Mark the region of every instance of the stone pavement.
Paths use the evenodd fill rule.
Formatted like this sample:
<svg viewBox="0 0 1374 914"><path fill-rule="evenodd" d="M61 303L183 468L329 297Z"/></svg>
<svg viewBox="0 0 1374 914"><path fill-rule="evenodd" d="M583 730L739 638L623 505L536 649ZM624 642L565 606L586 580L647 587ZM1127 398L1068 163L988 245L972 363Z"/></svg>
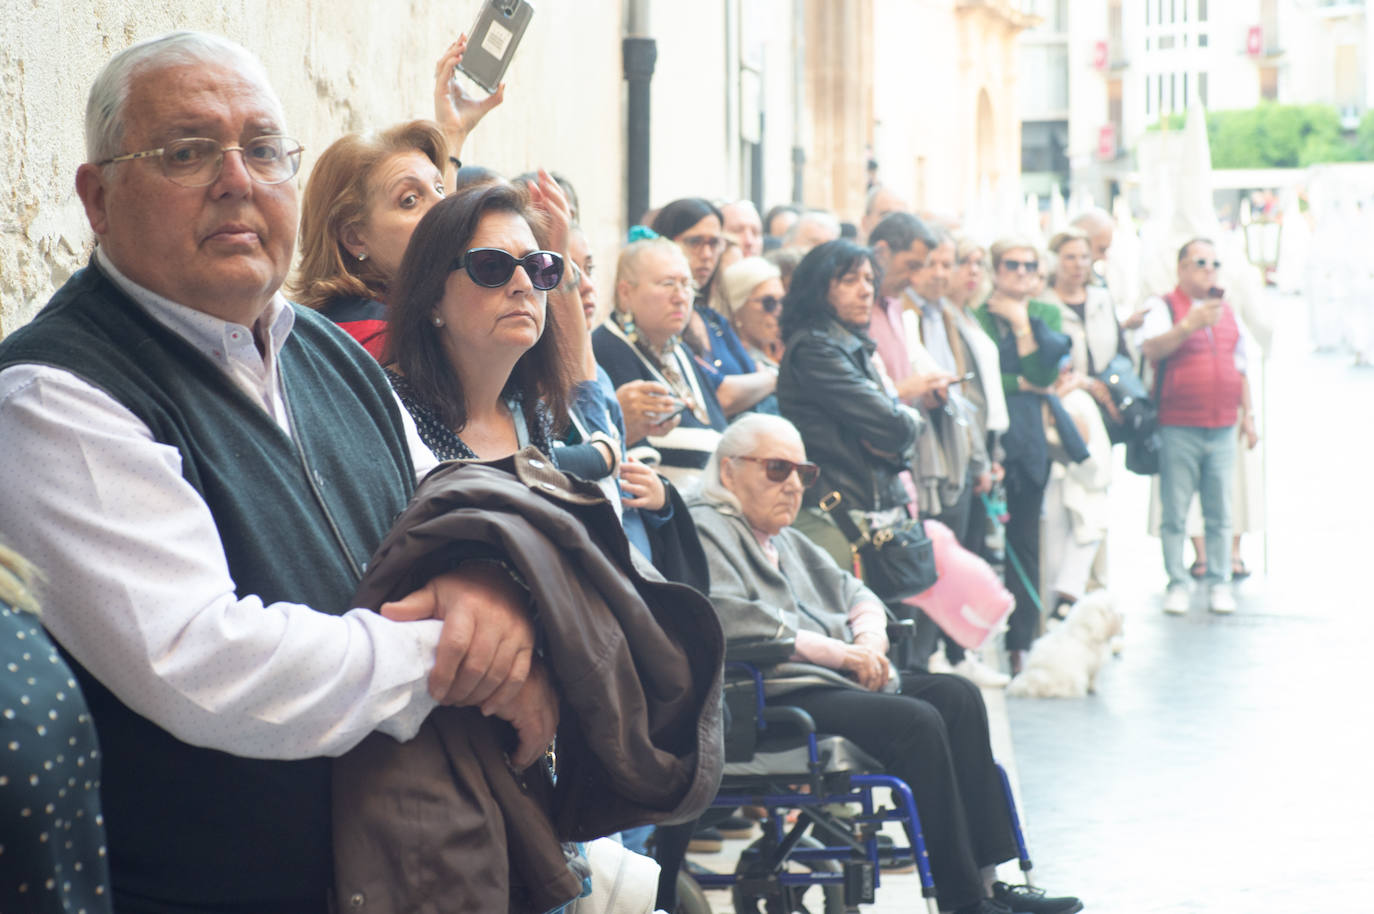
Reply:
<svg viewBox="0 0 1374 914"><path fill-rule="evenodd" d="M1115 914L1269 914L1329 911L1374 912L1374 746L1366 673L1374 648L1374 595L1352 580L1357 569L1374 565L1369 524L1374 512L1368 468L1374 461L1374 370L1353 368L1345 355L1310 353L1301 302L1275 298L1281 316L1265 377L1269 392L1262 431L1268 438L1268 571L1262 537L1248 538L1242 550L1256 576L1236 587L1241 609L1232 617L1217 617L1196 606L1186 617L1165 617L1158 608L1163 578L1158 542L1143 532L1148 482L1122 472L1114 488L1111 581L1126 618L1125 652L1105 668L1096 694L1082 700L1004 699L988 692L994 746L1017 780L1038 884L1083 897L1088 911ZM922 911L914 875L887 877L871 913ZM744 842L728 842L725 853L693 858L713 868L731 869ZM731 911L727 893L710 893L715 911Z"/></svg>

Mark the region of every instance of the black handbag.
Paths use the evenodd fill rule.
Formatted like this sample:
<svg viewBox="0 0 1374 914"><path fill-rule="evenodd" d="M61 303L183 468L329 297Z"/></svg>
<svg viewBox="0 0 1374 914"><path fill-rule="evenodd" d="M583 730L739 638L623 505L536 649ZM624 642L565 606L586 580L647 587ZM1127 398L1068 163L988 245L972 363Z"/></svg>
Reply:
<svg viewBox="0 0 1374 914"><path fill-rule="evenodd" d="M1126 443L1148 437L1157 426L1158 410L1127 355L1117 354L1109 362L1105 369L1095 377L1107 387L1112 402L1121 416L1121 422L1116 422L1104 409L1102 417L1112 444Z"/></svg>
<svg viewBox="0 0 1374 914"><path fill-rule="evenodd" d="M820 507L828 513L861 561L864 584L885 602L895 603L928 590L937 580L933 543L926 534L922 523L914 519L907 519L868 534L861 531L845 509L837 510L842 498L839 492L833 491L820 500Z"/></svg>

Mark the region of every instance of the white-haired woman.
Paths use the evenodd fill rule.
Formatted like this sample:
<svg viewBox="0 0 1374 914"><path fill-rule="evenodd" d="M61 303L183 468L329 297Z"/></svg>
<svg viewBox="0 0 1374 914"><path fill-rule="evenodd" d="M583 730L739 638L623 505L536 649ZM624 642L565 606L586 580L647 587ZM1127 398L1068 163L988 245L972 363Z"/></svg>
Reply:
<svg viewBox="0 0 1374 914"><path fill-rule="evenodd" d="M743 258L723 271L720 285L729 319L746 350L755 361L776 371L783 349L780 325L783 299L786 293L778 266L760 256Z"/></svg>
<svg viewBox="0 0 1374 914"><path fill-rule="evenodd" d="M658 451L664 475L680 485L698 476L727 423L711 383L680 338L693 306L692 271L679 245L661 237L634 241L623 250L618 260L613 311L607 321L592 334L594 357L615 384L627 427L626 440L632 445L648 444Z"/></svg>
<svg viewBox="0 0 1374 914"><path fill-rule="evenodd" d="M728 640L761 636L796 640L793 661L768 671L770 701L806 709L822 732L846 736L911 786L920 812L941 908L962 914L1019 911L1072 912L1082 907L1076 898L1026 897L1025 891L988 881L996 864L1016 856L1011 829L990 747L986 711L978 688L962 677L903 671L898 692L887 658L886 615L880 599L791 525L802 504L802 491L819 477L819 467L808 462L800 435L792 424L779 417L756 414L737 419L726 431L702 476L701 489L691 508L711 569L711 597Z"/></svg>

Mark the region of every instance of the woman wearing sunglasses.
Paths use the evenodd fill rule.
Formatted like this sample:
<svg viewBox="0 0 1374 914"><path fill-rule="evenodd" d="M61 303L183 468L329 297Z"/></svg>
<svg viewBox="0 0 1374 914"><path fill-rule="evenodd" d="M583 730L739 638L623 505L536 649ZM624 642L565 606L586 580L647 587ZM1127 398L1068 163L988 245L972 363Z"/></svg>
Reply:
<svg viewBox="0 0 1374 914"><path fill-rule="evenodd" d="M720 283L731 323L745 349L757 364L776 370L782 354L780 323L784 290L779 269L763 257L750 257L728 267L723 273ZM763 410L756 407L756 411L776 412L775 404L773 410Z"/></svg>
<svg viewBox="0 0 1374 914"><path fill-rule="evenodd" d="M1031 910L1062 914L1082 909L1077 898L1052 898L1000 884L987 889L983 874L1017 853L989 741L987 713L978 687L962 677L905 671L895 678L887 656L886 616L881 600L791 525L821 472L808 458L797 428L780 417L752 414L730 425L703 474L701 492L690 507L710 565L710 596L728 640L793 640L791 661L766 669L769 702L801 708L814 717L820 733L846 736L911 786L919 809L941 908L965 914Z"/></svg>
<svg viewBox="0 0 1374 914"><path fill-rule="evenodd" d="M1007 238L994 243L990 249L994 287L986 302L975 310L975 316L986 333L997 345L1010 426L1003 438L1006 497L1010 517L1006 527L1006 544L1013 556L1007 557L1006 582L1016 601L1005 640L1013 675L1020 672L1026 653L1040 628L1039 598L1040 528L1042 508L1051 461L1044 417L1048 406L1061 442L1070 459L1079 462L1088 455L1079 433L1057 398L1049 394L1059 375L1061 363L1070 352L1070 340L1061 330L1061 314L1057 306L1031 299L1032 291L1038 283L1039 258L1035 244L1022 238Z"/></svg>
<svg viewBox="0 0 1374 914"><path fill-rule="evenodd" d="M503 183L476 186L436 203L415 228L399 270L391 303L390 335L384 360L396 392L415 420L421 437L439 459L496 459L531 444L551 454L551 434L566 421L571 377L565 337L579 328L560 326L560 314L547 306L547 295L563 280L564 257L545 248L566 248L566 209L547 226L518 189Z"/></svg>

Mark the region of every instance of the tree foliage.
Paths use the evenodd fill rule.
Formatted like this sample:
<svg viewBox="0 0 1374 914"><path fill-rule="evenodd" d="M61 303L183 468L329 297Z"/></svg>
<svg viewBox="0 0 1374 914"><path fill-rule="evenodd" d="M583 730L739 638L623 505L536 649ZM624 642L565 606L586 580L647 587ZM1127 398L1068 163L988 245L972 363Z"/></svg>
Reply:
<svg viewBox="0 0 1374 914"><path fill-rule="evenodd" d="M1265 102L1254 108L1210 112L1206 119L1213 168L1222 169L1288 167L1303 167L1324 162L1369 161L1374 159L1374 111L1365 115L1356 131L1350 136L1342 128L1338 111L1331 105L1287 105ZM1169 117L1164 125L1171 130L1182 129L1184 116L1176 114Z"/></svg>

